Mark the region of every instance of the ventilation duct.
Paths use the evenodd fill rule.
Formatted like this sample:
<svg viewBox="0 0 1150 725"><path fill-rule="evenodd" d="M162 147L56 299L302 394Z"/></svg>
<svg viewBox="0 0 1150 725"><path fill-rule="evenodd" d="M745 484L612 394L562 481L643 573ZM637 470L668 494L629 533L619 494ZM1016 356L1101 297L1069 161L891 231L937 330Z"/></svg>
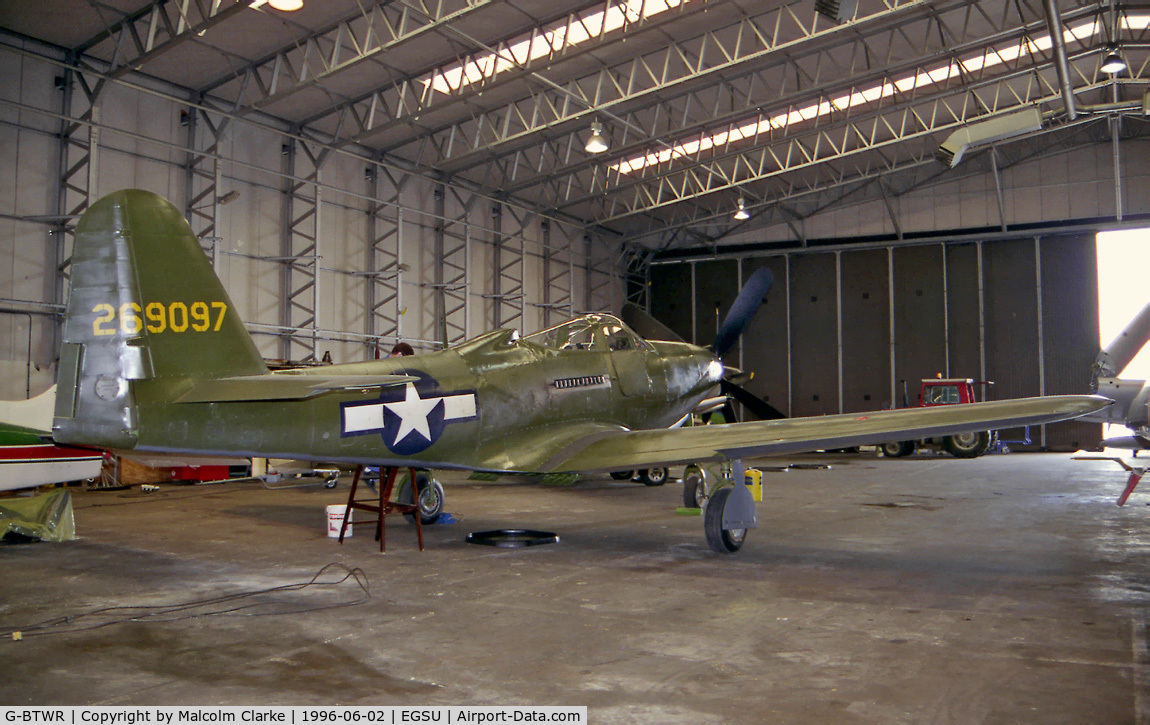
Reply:
<svg viewBox="0 0 1150 725"><path fill-rule="evenodd" d="M968 124L952 133L940 146L936 152L936 158L947 167L954 168L961 161L965 153L972 148L982 146L1040 130L1042 126L1040 113L1036 107L1030 107L1022 111Z"/></svg>
<svg viewBox="0 0 1150 725"><path fill-rule="evenodd" d="M837 23L844 23L852 20L857 9L858 0L815 0L815 11L830 20Z"/></svg>

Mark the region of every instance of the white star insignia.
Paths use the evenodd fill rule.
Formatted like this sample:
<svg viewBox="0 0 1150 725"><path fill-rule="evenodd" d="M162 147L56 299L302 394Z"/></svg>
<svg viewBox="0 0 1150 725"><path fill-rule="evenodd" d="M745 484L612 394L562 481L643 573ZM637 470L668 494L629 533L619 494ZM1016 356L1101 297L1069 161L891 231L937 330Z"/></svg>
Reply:
<svg viewBox="0 0 1150 725"><path fill-rule="evenodd" d="M405 400L391 403L384 403L385 407L397 415L400 419L400 426L392 445L398 444L413 432L419 434L427 441L431 442L431 435L428 418L431 411L439 402L441 398L421 399L414 384L407 382Z"/></svg>

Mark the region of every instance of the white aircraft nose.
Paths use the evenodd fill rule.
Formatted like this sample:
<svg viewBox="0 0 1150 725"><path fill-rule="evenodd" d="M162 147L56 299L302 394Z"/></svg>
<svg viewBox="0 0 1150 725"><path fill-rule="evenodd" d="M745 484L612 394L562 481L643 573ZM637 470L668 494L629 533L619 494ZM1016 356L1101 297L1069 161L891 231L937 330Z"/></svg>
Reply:
<svg viewBox="0 0 1150 725"><path fill-rule="evenodd" d="M722 379L724 372L724 367L722 362L718 359L712 359L706 368L705 375L708 380L713 383L717 383Z"/></svg>

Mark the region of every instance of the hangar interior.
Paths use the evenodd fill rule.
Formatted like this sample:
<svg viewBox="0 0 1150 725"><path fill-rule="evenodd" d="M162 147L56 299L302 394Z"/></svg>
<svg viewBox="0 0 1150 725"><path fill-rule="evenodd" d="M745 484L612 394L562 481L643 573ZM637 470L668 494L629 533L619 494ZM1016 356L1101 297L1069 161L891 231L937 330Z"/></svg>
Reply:
<svg viewBox="0 0 1150 725"><path fill-rule="evenodd" d="M428 350L498 327L537 330L580 311L615 310L627 299L666 317L686 339L705 341L714 306L734 294L742 266L766 264L785 275L788 300L758 322L810 334L749 336L768 347L741 352L773 364L758 366L760 390L800 413L848 411L895 400L899 380L942 373L995 379L1003 396L1079 390L1093 339L1089 236L1098 229L1143 223L1146 215L1145 16L1137 5L958 2L763 3L747 2L576 2L310 3L290 14L258 2L17 2L0 9L2 88L4 296L2 393L9 399L36 393L52 384L74 221L92 201L115 189L138 187L161 193L183 209L268 359L361 361L400 338ZM801 348L841 347L848 364ZM1113 49L1127 68L1110 74L1100 67ZM596 128L607 150L585 150Z"/></svg>
<svg viewBox="0 0 1150 725"><path fill-rule="evenodd" d="M747 387L792 417L902 407L903 384L938 375L995 381L992 398L1086 392L1098 343L1095 232L1145 226L1150 218L1150 7L1136 3L1005 0L438 0L308 0L293 13L258 0L7 0L0 14L0 399L30 398L55 382L76 220L104 194L129 187L157 192L181 208L266 359L299 363L368 361L403 340L424 353L499 327L532 332L581 313L640 305L688 341L707 344L746 278L765 265L777 280L766 304L725 362L756 374ZM895 474L858 461L779 482L775 503L800 512L770 514L775 541L725 570L707 558L692 521L660 518L678 494L595 481L564 500L509 484L492 494L458 481L475 524L504 525L517 507L537 527L561 520L580 552L471 559L450 528L429 532L437 577L404 548L365 565L349 546L332 556L295 541L285 563L274 540L306 530L323 493L289 492L270 505L246 488L189 506L158 497L146 524L89 500L89 540L67 556L27 548L11 555L13 567L47 588L42 572L67 571L78 588L73 602L39 595L19 615L113 598L125 580L194 592L305 579L328 557L363 566L394 590L368 630L390 638L425 618L457 641L476 635L462 620L501 624L451 656L409 655L332 642L346 636L339 618L256 628L268 651L235 627L236 648L205 656L226 682L216 693L229 702L280 696L324 703L332 689L301 673L340 667L350 700L590 702L603 720L676 722L1020 720L1037 713L1113 721L1150 722L1144 606L1146 574L1140 523L1111 511L1088 521L1107 476L1061 459L1053 465L979 461L973 475L950 462L910 461ZM40 658L85 683L81 690L12 681L0 688L6 702L204 700L216 678L157 666L157 652L210 652L219 645L190 630L156 637L136 626L124 643L79 635L92 663L70 664L64 642L16 656L30 667ZM1032 432L1032 447L1066 452L1099 443L1099 425L1062 422ZM165 519L192 538L216 517L244 519L251 532L216 533L202 545L166 541ZM147 683L100 677L99 666L122 654ZM770 634L739 640L739 631L762 625L756 607L774 598ZM955 498L915 486L927 477L971 489ZM514 566L523 582L501 593L484 587ZM804 502L803 489L825 485L839 500ZM966 659L986 653L986 679L965 673ZM268 682L242 674L249 646ZM759 673L782 663L795 669L765 686ZM944 523L898 522L948 507ZM474 669L500 647L520 658ZM714 603L690 596L715 585L730 594ZM446 641L437 629L416 638L430 652ZM505 614L543 638L519 641ZM665 626L645 620L645 588ZM934 536L920 559L906 559L922 539ZM897 685L877 694L869 684L887 678ZM762 685L774 704L747 695ZM585 644L586 659L563 654Z"/></svg>

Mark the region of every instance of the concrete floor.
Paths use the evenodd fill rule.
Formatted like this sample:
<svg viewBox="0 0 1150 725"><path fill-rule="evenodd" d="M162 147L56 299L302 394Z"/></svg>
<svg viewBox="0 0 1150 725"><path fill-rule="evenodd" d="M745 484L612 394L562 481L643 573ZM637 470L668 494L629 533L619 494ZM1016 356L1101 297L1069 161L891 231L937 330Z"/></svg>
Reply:
<svg viewBox="0 0 1150 725"><path fill-rule="evenodd" d="M226 615L204 606L186 613L204 615L179 621L114 623L84 632L73 629L126 618L125 611L85 618L0 644L4 667L0 704L432 704L587 704L593 723L926 722L1149 722L1150 490L1135 494L1123 510L1113 505L1126 477L1114 464L1073 462L1064 454L1013 454L963 462L943 456L890 461L866 455L792 458L831 461L832 470L767 473L759 527L736 556L712 555L702 537L700 518L677 515L680 485L651 488L601 479L566 488L447 481L447 508L459 523L426 528L427 551L416 550L413 529L400 520L390 526L388 554L381 556L366 526L341 547L324 536L324 506L344 501L348 486L271 491L253 483L164 488L159 492L75 492L78 540L67 544L0 545L0 627L20 626L115 605L165 606L307 581L329 561L363 570L371 599L352 606L316 609L362 596L353 584L252 596L213 609L260 604ZM561 534L558 544L511 551L465 544L466 532L507 527L547 529Z"/></svg>

